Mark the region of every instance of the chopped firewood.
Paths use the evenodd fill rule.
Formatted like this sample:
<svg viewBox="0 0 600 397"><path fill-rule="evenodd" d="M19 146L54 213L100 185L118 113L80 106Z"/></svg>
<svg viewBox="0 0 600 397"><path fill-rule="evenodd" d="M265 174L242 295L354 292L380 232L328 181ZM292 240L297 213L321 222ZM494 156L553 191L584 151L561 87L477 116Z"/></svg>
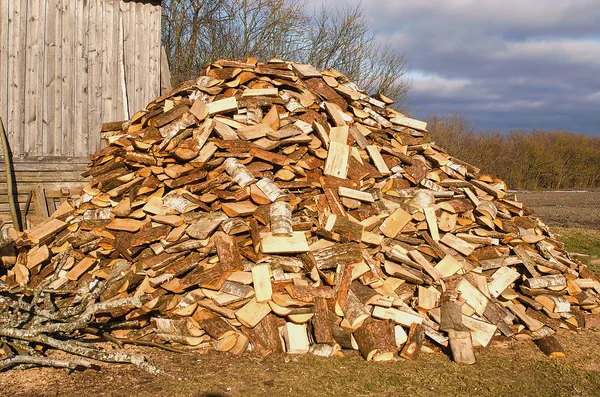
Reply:
<svg viewBox="0 0 600 397"><path fill-rule="evenodd" d="M308 252L309 250L308 244L304 232L292 232L292 236L276 236L271 233L260 233L261 251L266 254L287 254Z"/></svg>
<svg viewBox="0 0 600 397"><path fill-rule="evenodd" d="M269 216L271 228L271 233L275 236L288 236L288 237L293 235L292 222L292 207L286 202L282 201L278 201L270 204L270 212Z"/></svg>
<svg viewBox="0 0 600 397"><path fill-rule="evenodd" d="M373 317L383 319L388 319L392 320L396 323L404 326L409 327L413 324L422 324L423 318L417 315L392 308L384 308L379 306L375 306L372 313Z"/></svg>
<svg viewBox="0 0 600 397"><path fill-rule="evenodd" d="M0 233L0 334L6 345L37 349L39 345L92 359L132 363L151 370L141 358L91 347L87 335L95 335L116 343L148 343L167 348L169 343L241 354L250 348L264 356L275 353L309 353L328 357L338 355L341 348L358 350L367 360L390 360L398 353L405 359L417 359L425 337L450 351L455 362L474 363L473 348L489 345L495 334L533 338L548 355L564 354L552 335L559 330L595 325L600 308L600 281L587 267L571 258L538 219L527 215L505 183L446 153L431 141L426 123L400 115L384 96L370 97L339 72L276 60L266 63L220 60L204 70L201 77L157 99L127 121L103 124L108 147L92 155L85 175L91 182L77 195L67 199L51 219L22 234L2 226ZM50 360L41 365L77 366L77 361L60 362Z"/></svg>
<svg viewBox="0 0 600 397"><path fill-rule="evenodd" d="M473 348L471 333L467 331L463 331L449 330L448 334L453 360L456 362L466 364L475 364L476 361L474 353Z"/></svg>
<svg viewBox="0 0 600 397"><path fill-rule="evenodd" d="M231 218L239 216L245 216L253 214L257 207L257 206L247 199L246 201L239 202L223 203L222 206L222 210Z"/></svg>
<svg viewBox="0 0 600 397"><path fill-rule="evenodd" d="M224 271L238 271L243 269L242 260L237 246L230 236L222 232L217 232L213 235L213 239L221 266Z"/></svg>
<svg viewBox="0 0 600 397"><path fill-rule="evenodd" d="M391 174L391 172L384 161L379 151L379 148L375 145L367 145L366 149L374 164L378 171L383 175L387 175Z"/></svg>
<svg viewBox="0 0 600 397"><path fill-rule="evenodd" d="M282 336L285 342L286 348L286 352L293 354L303 354L308 353L309 349L309 342L307 333L306 326L302 324L295 324L290 322L286 322L283 328Z"/></svg>
<svg viewBox="0 0 600 397"><path fill-rule="evenodd" d="M414 323L410 326L409 333L405 344L400 353L400 356L406 359L411 360L417 360L419 356L423 342L424 338L424 332L423 328L420 324Z"/></svg>
<svg viewBox="0 0 600 397"><path fill-rule="evenodd" d="M549 335L538 339L534 341L541 351L548 356L558 358L567 358L563 348L554 335Z"/></svg>
<svg viewBox="0 0 600 397"><path fill-rule="evenodd" d="M470 255L474 251L475 247L471 244L457 237L450 233L446 233L441 239L440 242L457 251L466 256Z"/></svg>
<svg viewBox="0 0 600 397"><path fill-rule="evenodd" d="M42 244L56 234L61 231L68 226L68 224L58 219L52 219L47 222L41 224L35 228L26 232L27 237L35 244Z"/></svg>
<svg viewBox="0 0 600 397"><path fill-rule="evenodd" d="M388 237L393 238L407 225L412 218L410 214L400 207L399 207L388 217L385 220L380 226L379 228L384 235Z"/></svg>
<svg viewBox="0 0 600 397"><path fill-rule="evenodd" d="M251 328L255 327L264 317L268 315L271 311L270 305L264 302L259 302L253 297L248 303L235 312L236 319L245 326Z"/></svg>
<svg viewBox="0 0 600 397"><path fill-rule="evenodd" d="M375 320L363 325L355 331L354 335L361 355L368 361L388 361L393 359L396 348L395 333L393 323L389 321Z"/></svg>
<svg viewBox="0 0 600 397"><path fill-rule="evenodd" d="M251 268L254 289L257 302L264 302L270 300L272 295L272 288L270 278L270 270L269 265L256 265Z"/></svg>
<svg viewBox="0 0 600 397"><path fill-rule="evenodd" d="M312 317L311 322L312 323L314 336L316 343L332 343L333 339L330 322L329 321L329 311L326 298L316 297L314 299L314 311L315 315Z"/></svg>

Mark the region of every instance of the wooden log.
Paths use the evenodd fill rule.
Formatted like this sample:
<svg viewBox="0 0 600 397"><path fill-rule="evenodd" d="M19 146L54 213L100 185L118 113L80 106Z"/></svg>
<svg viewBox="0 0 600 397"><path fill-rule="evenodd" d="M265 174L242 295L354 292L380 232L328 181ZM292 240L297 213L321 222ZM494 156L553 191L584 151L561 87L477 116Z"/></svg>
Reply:
<svg viewBox="0 0 600 397"><path fill-rule="evenodd" d="M507 288L521 276L518 272L513 269L509 267L500 267L492 276L492 281L488 285L488 289L491 295L496 298L501 295L503 291Z"/></svg>
<svg viewBox="0 0 600 397"><path fill-rule="evenodd" d="M385 272L391 276L396 277L414 284L420 285L425 284L427 280L425 278L423 274L415 270L403 265L386 260L384 263Z"/></svg>
<svg viewBox="0 0 600 397"><path fill-rule="evenodd" d="M545 324L538 320L529 316L526 312L525 307L519 304L517 305L512 304L507 306L510 311L517 316L517 317L530 331L534 332L539 330L545 326Z"/></svg>
<svg viewBox="0 0 600 397"><path fill-rule="evenodd" d="M457 300L456 295L449 292L445 292L441 295L440 302L441 300L440 311L440 318L439 322L441 331L446 331L454 330L459 331L464 331L463 317L460 305Z"/></svg>
<svg viewBox="0 0 600 397"><path fill-rule="evenodd" d="M473 346L471 337L471 333L467 331L463 331L449 330L448 334L453 360L458 363L467 364L475 364L476 360L473 349Z"/></svg>
<svg viewBox="0 0 600 397"><path fill-rule="evenodd" d="M338 193L340 197L346 197L354 199L365 202L374 202L375 200L371 193L347 188L339 185L338 189Z"/></svg>
<svg viewBox="0 0 600 397"><path fill-rule="evenodd" d="M308 353L309 349L309 344L306 326L303 324L295 324L287 321L283 328L282 334L285 342L286 348L286 352L292 354L304 354Z"/></svg>
<svg viewBox="0 0 600 397"><path fill-rule="evenodd" d="M265 302L271 299L272 291L270 271L269 265L256 265L251 268L253 283L256 296L255 298L257 302Z"/></svg>
<svg viewBox="0 0 600 397"><path fill-rule="evenodd" d="M431 234L432 239L436 242L440 240L439 232L436 215L435 216L435 211L432 207L428 207L423 209L428 227Z"/></svg>
<svg viewBox="0 0 600 397"><path fill-rule="evenodd" d="M251 184L256 182L256 180L252 174L248 170L244 165L239 162L236 158L231 157L226 159L223 165L226 171L231 177L233 181L243 188Z"/></svg>
<svg viewBox="0 0 600 397"><path fill-rule="evenodd" d="M379 230L386 236L392 238L396 237L401 231L410 221L412 217L409 213L400 207L399 207L379 226Z"/></svg>
<svg viewBox="0 0 600 397"><path fill-rule="evenodd" d="M457 260L453 255L447 255L442 258L442 260L435 265L435 269L444 277L449 277L453 275L459 271L463 266L461 262Z"/></svg>
<svg viewBox="0 0 600 397"><path fill-rule="evenodd" d="M531 277L535 278L540 276L539 272L535 269L535 263L522 245L518 245L511 248L514 249L513 250L522 261L525 267L529 273Z"/></svg>
<svg viewBox="0 0 600 397"><path fill-rule="evenodd" d="M340 236L346 239L346 241L353 241L358 242L362 241L362 237L363 227L360 223L353 222L344 217L333 214L330 214L327 219L324 229L335 234Z"/></svg>
<svg viewBox="0 0 600 397"><path fill-rule="evenodd" d="M397 116L390 119L393 124L410 128L420 131L426 131L427 123L418 120L403 116Z"/></svg>
<svg viewBox="0 0 600 397"><path fill-rule="evenodd" d="M354 334L358 348L362 356L368 361L387 361L392 360L396 351L395 335L393 323L389 321L374 320L364 324L355 331Z"/></svg>
<svg viewBox="0 0 600 397"><path fill-rule="evenodd" d="M282 343L274 314L271 313L265 316L255 327L251 328L244 326L242 327L242 331L249 339L257 352L263 356L273 353L282 353L283 351Z"/></svg>
<svg viewBox="0 0 600 397"><path fill-rule="evenodd" d="M242 260L237 246L229 235L222 232L216 232L213 236L213 242L214 242L222 269L226 272L231 271L238 271L243 270Z"/></svg>
<svg viewBox="0 0 600 397"><path fill-rule="evenodd" d="M366 286L357 280L354 280L351 284L351 289L360 301L365 305L371 305L382 297L379 293L369 286Z"/></svg>
<svg viewBox="0 0 600 397"><path fill-rule="evenodd" d="M124 231L131 232L136 232L140 229L144 222L142 221L129 218L118 218L106 225L107 229Z"/></svg>
<svg viewBox="0 0 600 397"><path fill-rule="evenodd" d="M211 102L207 106L207 111L209 115L231 112L230 111L236 110L238 105L235 97L231 97Z"/></svg>
<svg viewBox="0 0 600 397"><path fill-rule="evenodd" d="M0 230L0 249L1 249L11 244L14 244L18 238L18 234L14 228L10 227L8 228L4 228Z"/></svg>
<svg viewBox="0 0 600 397"><path fill-rule="evenodd" d="M440 280L443 276L420 252L415 250L412 250L407 253L412 259L422 267L423 271L429 275L434 281Z"/></svg>
<svg viewBox="0 0 600 397"><path fill-rule="evenodd" d="M329 317L329 311L326 298L318 297L314 297L314 311L315 315L311 318L311 322L315 341L319 344L328 344L334 342Z"/></svg>
<svg viewBox="0 0 600 397"><path fill-rule="evenodd" d="M349 291L346 304L342 309L344 313L344 321L342 322L342 326L350 330L356 330L366 319L370 317L370 313L355 295L352 291Z"/></svg>
<svg viewBox="0 0 600 397"><path fill-rule="evenodd" d="M207 309L199 310L195 312L193 317L201 328L214 339L220 340L236 334L235 330L229 323L219 316ZM229 346L230 350L234 346Z"/></svg>
<svg viewBox="0 0 600 397"><path fill-rule="evenodd" d="M67 227L67 223L58 219L52 219L47 222L43 223L32 229L26 232L26 234L30 241L34 244L43 244L51 239L55 235Z"/></svg>
<svg viewBox="0 0 600 397"><path fill-rule="evenodd" d="M270 223L271 231L272 235L277 236L288 236L288 237L293 235L292 220L292 208L289 203L282 201L276 201L270 205Z"/></svg>
<svg viewBox="0 0 600 397"><path fill-rule="evenodd" d="M378 146L374 145L367 145L366 149L373 163L379 172L383 175L390 175L391 173L379 151Z"/></svg>
<svg viewBox="0 0 600 397"><path fill-rule="evenodd" d="M470 255L475 249L473 245L457 237L450 233L446 233L442 238L440 242L466 256Z"/></svg>
<svg viewBox="0 0 600 397"><path fill-rule="evenodd" d="M218 211L208 213L200 212L194 213L193 218L188 216L188 223L193 223L188 227L186 229L186 234L195 239L203 240L207 238L220 226L222 222L229 218L222 212Z"/></svg>
<svg viewBox="0 0 600 397"><path fill-rule="evenodd" d="M271 233L260 233L260 247L263 253L268 254L278 254L299 253L308 252L309 250L308 244L304 232L293 232L291 236L276 236Z"/></svg>
<svg viewBox="0 0 600 397"><path fill-rule="evenodd" d="M531 278L524 280L523 285L529 288L536 289L546 288L565 287L567 286L567 281L564 275L561 274L557 275L549 275Z"/></svg>
<svg viewBox="0 0 600 397"><path fill-rule="evenodd" d="M330 141L323 172L324 174L344 179L347 177L348 159L349 161L350 148L347 144L348 134L348 126L342 126L340 127L335 127L330 130L329 137Z"/></svg>
<svg viewBox="0 0 600 397"><path fill-rule="evenodd" d="M535 343L541 351L545 354L550 357L559 358L566 358L565 352L563 348L554 335L549 335L544 337L534 340Z"/></svg>
<svg viewBox="0 0 600 397"><path fill-rule="evenodd" d="M222 267L218 265L207 269L200 266L194 269L184 277L180 281L181 288L184 290L197 285L201 287L213 290L219 290L227 278L228 274L223 272Z"/></svg>
<svg viewBox="0 0 600 397"><path fill-rule="evenodd" d="M221 204L221 209L231 218L239 216L243 216L252 215L258 207L249 200L246 200L238 202L224 203Z"/></svg>
<svg viewBox="0 0 600 397"><path fill-rule="evenodd" d="M249 302L235 312L235 315L238 321L248 328L252 328L256 326L264 317L268 315L271 311L270 305L264 302L258 302L254 297Z"/></svg>
<svg viewBox="0 0 600 397"><path fill-rule="evenodd" d="M339 265L349 265L363 261L362 260L362 253L358 244L354 243L345 243L343 244L338 244L312 251L309 256L315 266L320 270L324 270L336 268Z"/></svg>
<svg viewBox="0 0 600 397"><path fill-rule="evenodd" d="M389 319L400 325L404 326L409 327L413 324L422 324L423 320L421 316L403 311L393 308L386 308L378 306L373 307L372 317L380 319Z"/></svg>
<svg viewBox="0 0 600 397"><path fill-rule="evenodd" d="M458 284L457 289L461 293L461 298L465 300L479 315L483 315L490 300L477 288L466 279L464 279Z"/></svg>
<svg viewBox="0 0 600 397"><path fill-rule="evenodd" d="M257 182L256 185L269 199L272 202L274 202L281 197L285 195L285 194L271 179L263 178Z"/></svg>
<svg viewBox="0 0 600 397"><path fill-rule="evenodd" d="M411 360L417 360L419 356L423 342L424 338L424 330L421 324L414 323L410 327L408 335L407 341L401 351L400 356L406 359Z"/></svg>

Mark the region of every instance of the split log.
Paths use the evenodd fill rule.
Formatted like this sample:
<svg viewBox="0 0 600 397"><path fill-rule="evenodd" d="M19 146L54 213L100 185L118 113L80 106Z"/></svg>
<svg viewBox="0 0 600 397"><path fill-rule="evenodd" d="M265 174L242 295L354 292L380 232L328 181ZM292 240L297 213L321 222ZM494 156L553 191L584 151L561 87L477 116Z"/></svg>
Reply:
<svg viewBox="0 0 600 397"><path fill-rule="evenodd" d="M364 324L355 331L354 334L360 353L367 361L387 361L392 360L396 351L394 328L392 321L373 320L371 322Z"/></svg>
<svg viewBox="0 0 600 397"><path fill-rule="evenodd" d="M419 324L414 323L410 327L407 340L405 344L400 353L400 356L408 360L417 360L419 356L422 346L424 338L424 332L423 327Z"/></svg>
<svg viewBox="0 0 600 397"><path fill-rule="evenodd" d="M534 340L535 344L539 347L542 352L548 356L558 358L566 358L565 352L563 348L554 335L549 335L544 337Z"/></svg>
<svg viewBox="0 0 600 397"><path fill-rule="evenodd" d="M270 205L270 215L271 233L275 236L293 236L292 221L292 208L287 202L281 201L276 201Z"/></svg>

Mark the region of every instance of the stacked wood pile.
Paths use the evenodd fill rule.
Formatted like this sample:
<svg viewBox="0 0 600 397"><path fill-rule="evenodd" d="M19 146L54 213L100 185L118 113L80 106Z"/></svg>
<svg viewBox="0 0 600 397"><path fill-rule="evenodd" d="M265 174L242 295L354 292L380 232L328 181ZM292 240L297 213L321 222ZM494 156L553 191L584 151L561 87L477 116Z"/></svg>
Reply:
<svg viewBox="0 0 600 397"><path fill-rule="evenodd" d="M585 266L571 259L541 221L530 216L502 182L449 155L430 141L424 122L408 118L388 106L392 102L383 96L370 97L335 70L319 71L310 66L274 60L268 63L220 61L207 67L202 76L153 101L129 121L104 124L103 133L108 146L93 155L85 176L92 179L79 196L62 205L49 221L17 238L15 256L7 255L0 286L5 311L13 324L0 326L0 336L6 341L24 340L44 345L43 339L21 338L14 328L29 329L38 337L58 330L73 338L93 332L127 343L156 342L239 353L252 349L262 355L282 352L337 356L344 349L357 349L367 360L416 359L424 342L448 348L456 362L475 363L474 346L488 346L495 336L515 336L534 339L547 354L565 355L553 335L598 320L600 281ZM15 320L25 312L35 313L35 324ZM6 234L3 241L15 240Z"/></svg>

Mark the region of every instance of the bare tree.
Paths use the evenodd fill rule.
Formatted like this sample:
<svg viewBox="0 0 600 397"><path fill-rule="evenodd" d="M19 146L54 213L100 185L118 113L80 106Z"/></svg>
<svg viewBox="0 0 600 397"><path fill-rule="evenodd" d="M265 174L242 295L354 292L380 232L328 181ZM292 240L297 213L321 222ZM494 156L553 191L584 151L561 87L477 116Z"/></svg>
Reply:
<svg viewBox="0 0 600 397"><path fill-rule="evenodd" d="M402 79L407 70L406 60L403 54L394 49L387 43L380 43L367 20L361 3L354 7L348 6L336 9L323 4L318 12L313 15L309 37L309 43L306 61L322 69L331 68L336 68L361 87L371 93L381 92L393 99L402 107L406 107L406 95L408 88L408 83Z"/></svg>
<svg viewBox="0 0 600 397"><path fill-rule="evenodd" d="M323 5L313 13L308 12L303 0L165 0L163 4L163 41L169 60L174 84L194 77L207 64L220 58L241 59L254 57L262 61L278 58L310 63L322 69L335 68L370 93L380 92L397 101L400 108L405 107L405 98L408 86L402 78L406 71L406 61L403 55L387 44L379 42L365 16L363 6L334 8Z"/></svg>
<svg viewBox="0 0 600 397"><path fill-rule="evenodd" d="M205 43L207 42L204 30L206 26L212 26L219 21L221 8L225 6L227 0L165 0L163 4L162 29L162 43L165 48L169 61L173 83L179 83L195 75L204 66L205 55L202 51Z"/></svg>

